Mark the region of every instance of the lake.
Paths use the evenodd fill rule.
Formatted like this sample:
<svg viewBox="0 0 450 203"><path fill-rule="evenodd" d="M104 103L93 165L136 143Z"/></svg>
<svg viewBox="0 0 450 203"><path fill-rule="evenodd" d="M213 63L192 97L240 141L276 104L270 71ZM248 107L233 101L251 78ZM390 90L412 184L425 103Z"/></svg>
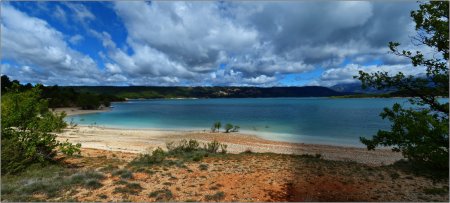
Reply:
<svg viewBox="0 0 450 203"><path fill-rule="evenodd" d="M127 128L169 129L180 130L210 130L212 124L216 121L221 121L223 127L227 123L240 126L241 132L255 134L264 138L273 140L306 143L327 144L349 146L363 146L359 141L359 136L369 137L373 135L380 129L389 129L390 124L379 116L384 107L390 107L395 103L408 104L407 99L395 98L373 98L351 99L316 98L241 98L237 99L170 99L136 100L112 104L114 107L112 111L92 114L77 115L66 118L69 122L72 118L75 123L86 125L95 125L108 127Z"/></svg>

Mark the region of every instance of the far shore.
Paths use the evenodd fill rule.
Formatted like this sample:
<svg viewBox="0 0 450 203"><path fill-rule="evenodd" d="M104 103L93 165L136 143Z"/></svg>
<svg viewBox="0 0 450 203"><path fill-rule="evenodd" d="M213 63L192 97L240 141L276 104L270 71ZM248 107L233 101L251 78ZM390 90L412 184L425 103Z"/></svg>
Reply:
<svg viewBox="0 0 450 203"><path fill-rule="evenodd" d="M293 143L267 140L254 135L239 133L213 133L205 131L186 131L164 130L138 129L132 129L110 128L94 126L78 126L66 128L63 132L58 134L58 140L64 141L67 140L73 143L81 143L83 148L87 148L134 153L149 153L158 147L165 149L166 143L174 141L179 141L183 139L195 139L202 143L209 142L215 140L227 144L229 153L240 153L246 151L257 152L262 153L267 152L285 154L320 154L322 158L332 160L353 161L374 166L387 165L402 159L401 153L393 152L387 149L380 149L372 151L362 148L312 144Z"/></svg>
<svg viewBox="0 0 450 203"><path fill-rule="evenodd" d="M67 107L63 108L56 108L51 111L58 113L65 112L67 116L80 115L84 114L88 114L104 112L110 111L112 109L109 107L104 107L100 109L94 110L84 110L77 107Z"/></svg>

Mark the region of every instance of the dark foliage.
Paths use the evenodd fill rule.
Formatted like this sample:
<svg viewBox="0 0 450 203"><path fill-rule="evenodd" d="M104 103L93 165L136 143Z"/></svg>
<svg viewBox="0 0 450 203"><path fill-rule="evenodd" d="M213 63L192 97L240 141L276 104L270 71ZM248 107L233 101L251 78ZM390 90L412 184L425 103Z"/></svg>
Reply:
<svg viewBox="0 0 450 203"><path fill-rule="evenodd" d="M393 54L408 58L415 67L426 67L426 78L422 77L406 76L401 72L395 75L391 75L387 72L367 73L361 71L357 78L361 80L364 87L374 87L378 89L395 89L399 92L412 96L410 102L416 107L404 108L399 104L395 104L392 108L385 108L381 115L383 119L389 119L392 123L390 131L381 130L371 139L361 138L361 142L365 144L370 151L379 146L392 146L394 151L400 151L409 160L417 164L423 164L433 168L448 169L449 165L449 102L439 102L438 97L444 95L449 96L448 52L449 48L448 32L449 28L449 1L431 1L420 5L419 10L410 12L416 24L417 36L413 39L417 46L426 46L435 52L430 55L416 51L398 50L400 43L390 42L389 47Z"/></svg>
<svg viewBox="0 0 450 203"><path fill-rule="evenodd" d="M48 103L48 108L69 107L79 107L83 109L97 109L102 106L106 107L110 106L111 102L118 101L124 101L124 99L113 95L103 94L98 94L86 92L80 92L73 88L69 87L61 87L56 85L50 86L36 85L41 91L40 98L45 99ZM15 88L20 92L32 89L34 87L29 83L25 85L21 85L19 81L15 80L11 82L7 75L3 75L1 78L2 86L2 95L10 91L14 83L19 87Z"/></svg>
<svg viewBox="0 0 450 203"><path fill-rule="evenodd" d="M281 97L323 97L344 95L348 95L352 93L338 92L326 87L315 86L297 87L270 87L266 88L258 87L169 87L147 86L132 86L128 87L106 86L73 86L74 89L81 92L89 92L99 94L103 94L114 95L120 97L133 99L146 98L144 99L161 98L258 98Z"/></svg>

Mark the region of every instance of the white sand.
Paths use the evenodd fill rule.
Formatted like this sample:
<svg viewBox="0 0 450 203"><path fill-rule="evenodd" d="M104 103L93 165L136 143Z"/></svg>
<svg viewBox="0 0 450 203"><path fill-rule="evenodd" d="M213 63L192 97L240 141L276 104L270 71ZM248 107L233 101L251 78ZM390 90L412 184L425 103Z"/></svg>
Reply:
<svg viewBox="0 0 450 203"><path fill-rule="evenodd" d="M68 128L62 133L58 134L58 140L68 140L74 143L81 143L83 148L89 148L138 153L144 153L149 152L157 147L165 148L167 142L185 139L195 139L204 142L215 140L228 145L228 152L233 153L239 153L249 149L254 152L268 152L288 154L321 154L323 158L333 160L343 160L354 161L371 165L379 165L390 164L402 158L402 155L385 149L383 150L369 151L363 148L343 147L323 145L305 144L296 144L285 142L271 141L260 138L254 135L243 134L239 133L214 133L199 131L182 131L135 129L106 128L100 127L76 126L78 127Z"/></svg>

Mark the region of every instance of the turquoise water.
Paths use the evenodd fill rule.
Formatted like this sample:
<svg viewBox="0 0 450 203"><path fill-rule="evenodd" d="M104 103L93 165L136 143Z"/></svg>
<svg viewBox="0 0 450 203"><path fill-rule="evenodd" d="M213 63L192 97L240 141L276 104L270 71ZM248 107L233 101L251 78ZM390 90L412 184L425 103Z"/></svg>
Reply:
<svg viewBox="0 0 450 203"><path fill-rule="evenodd" d="M108 112L72 116L66 119L84 125L89 125L93 124L108 127L133 128L179 129L192 129L209 130L213 122L217 121L239 125L242 132L255 134L267 139L303 143L309 143L351 146L364 146L358 142L360 136L369 137L374 134L380 129L388 129L390 124L378 117L384 107L391 107L394 103L407 104L407 99L390 98L384 99L367 98L359 99L306 98L243 98L241 99L187 99L133 100L121 103L113 103L114 108Z"/></svg>

